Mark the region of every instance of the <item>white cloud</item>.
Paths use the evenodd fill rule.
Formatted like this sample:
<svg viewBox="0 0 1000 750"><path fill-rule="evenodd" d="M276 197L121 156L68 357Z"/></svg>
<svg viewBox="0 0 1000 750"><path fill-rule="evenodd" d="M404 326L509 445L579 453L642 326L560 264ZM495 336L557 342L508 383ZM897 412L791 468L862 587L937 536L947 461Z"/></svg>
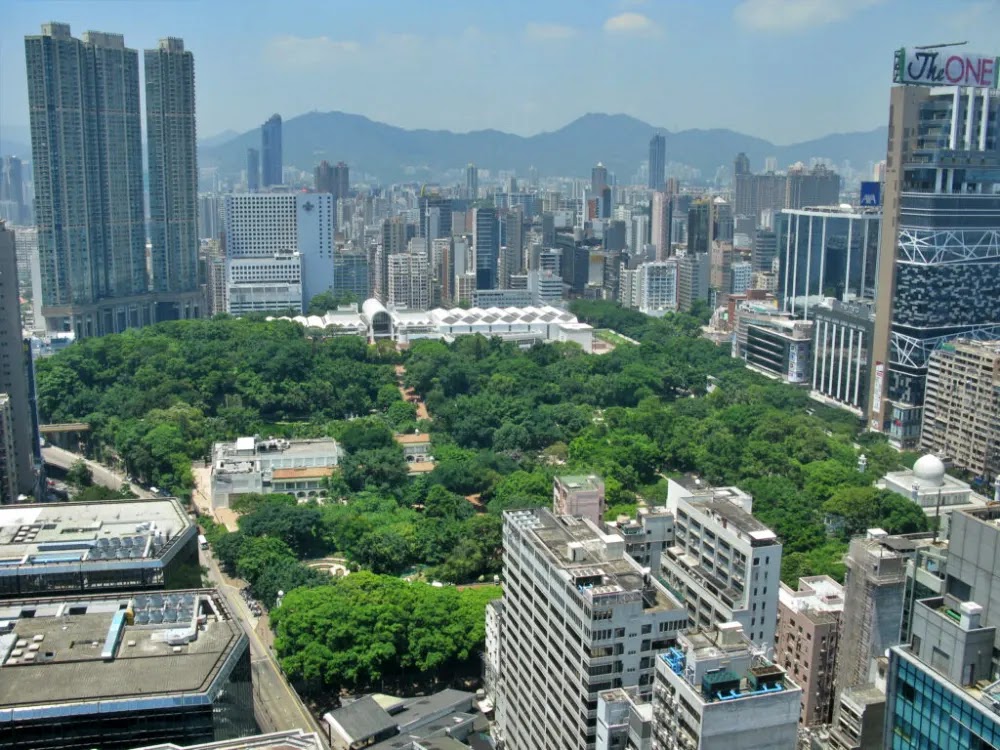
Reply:
<svg viewBox="0 0 1000 750"><path fill-rule="evenodd" d="M281 35L268 40L265 47L265 56L268 61L282 67L294 69L328 64L348 58L361 52L361 45L355 41L343 41L331 40L328 36L300 37L292 35Z"/></svg>
<svg viewBox="0 0 1000 750"><path fill-rule="evenodd" d="M744 27L757 31L790 32L844 20L859 11L880 3L885 0L744 0L734 9L734 18Z"/></svg>
<svg viewBox="0 0 1000 750"><path fill-rule="evenodd" d="M524 30L524 34L529 40L536 41L554 41L565 40L574 37L577 33L577 29L566 25L543 23L532 23L527 24Z"/></svg>
<svg viewBox="0 0 1000 750"><path fill-rule="evenodd" d="M607 19L603 25L603 31L614 34L644 36L656 36L661 32L658 25L645 15L633 12L626 12Z"/></svg>

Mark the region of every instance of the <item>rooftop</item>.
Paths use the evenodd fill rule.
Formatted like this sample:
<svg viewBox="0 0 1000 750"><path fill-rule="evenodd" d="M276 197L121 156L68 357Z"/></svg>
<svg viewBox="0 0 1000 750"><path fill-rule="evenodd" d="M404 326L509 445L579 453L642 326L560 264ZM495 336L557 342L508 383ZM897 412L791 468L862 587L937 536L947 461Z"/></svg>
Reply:
<svg viewBox="0 0 1000 750"><path fill-rule="evenodd" d="M642 601L643 610L683 610L684 606L673 597L662 584L650 578L646 571L624 553L624 545L620 536L603 534L591 521L570 516L557 516L546 509L505 512L505 521L527 530L534 537L556 567L566 572L568 579L576 585L579 591L594 599L625 594Z"/></svg>
<svg viewBox="0 0 1000 750"><path fill-rule="evenodd" d="M825 614L842 612L844 608L844 590L842 586L829 576L813 576L800 578L798 584L798 590L794 590L782 582L779 591L779 598L781 605L797 613L820 613Z"/></svg>
<svg viewBox="0 0 1000 750"><path fill-rule="evenodd" d="M111 560L157 558L168 541L192 525L176 498L159 498L144 500L0 506L0 568L39 563L66 563Z"/></svg>
<svg viewBox="0 0 1000 750"><path fill-rule="evenodd" d="M0 671L0 704L9 709L57 704L91 704L116 699L132 701L155 696L206 693L229 658L247 638L230 615L221 597L212 589L171 592L11 600L0 604L0 619L5 625L0 640L3 667Z"/></svg>
<svg viewBox="0 0 1000 750"><path fill-rule="evenodd" d="M416 434L395 434L394 438L397 443L401 445L418 445L429 444L431 441L430 435L426 433L420 433Z"/></svg>
<svg viewBox="0 0 1000 750"><path fill-rule="evenodd" d="M210 743L184 746L180 746L170 743L140 748L136 750L325 750L325 747L318 735L314 733L307 733L300 729L277 732Z"/></svg>
<svg viewBox="0 0 1000 750"><path fill-rule="evenodd" d="M562 475L555 478L557 482L570 490L600 491L605 488L599 477L595 475Z"/></svg>
<svg viewBox="0 0 1000 750"><path fill-rule="evenodd" d="M751 514L724 497L720 499L719 491L714 491L711 499L694 497L689 500L692 505L696 506L709 515L723 523L727 528L731 527L737 530L741 536L745 536L755 546L764 546L772 544L778 544L777 536L770 529Z"/></svg>

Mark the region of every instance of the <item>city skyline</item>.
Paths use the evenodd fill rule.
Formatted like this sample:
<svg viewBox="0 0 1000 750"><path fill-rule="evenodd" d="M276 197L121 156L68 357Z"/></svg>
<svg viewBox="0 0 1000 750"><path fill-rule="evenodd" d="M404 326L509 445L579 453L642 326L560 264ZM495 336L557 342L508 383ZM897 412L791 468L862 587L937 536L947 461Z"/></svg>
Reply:
<svg viewBox="0 0 1000 750"><path fill-rule="evenodd" d="M968 40L970 52L988 48L989 29L1000 23L1000 5L993 2L960 1L945 9L931 2L910 2L901 13L902 0L815 1L753 0L725 3L725 12L673 2L631 2L590 3L582 8L563 2L504 10L451 3L431 19L402 4L392 13L374 13L361 6L314 7L309 14L288 14L287 7L258 9L235 34L220 35L213 29L233 11L228 2L202 6L202 13L177 15L173 4L146 3L141 19L122 18L117 3L14 3L0 37L0 84L6 94L0 106L0 134L6 142L21 143L27 127L26 81L21 39L47 21L61 21L79 29L122 33L131 46L147 48L166 35L182 37L199 58L199 137L211 137L232 129L242 133L279 111L286 120L313 110L354 112L401 127L441 129L463 132L491 128L524 136L557 129L576 116L595 110L627 114L668 130L725 127L785 144L839 132L867 131L885 123L888 104L884 86L888 54L902 43ZM438 71L439 86L422 86L427 70ZM798 65L795 59L821 59L825 53L830 65ZM703 77L712 79L719 95L706 96ZM940 38L926 38L925 28L935 28ZM489 62L499 57L508 61L500 68ZM696 106L676 107L678 101L693 102Z"/></svg>

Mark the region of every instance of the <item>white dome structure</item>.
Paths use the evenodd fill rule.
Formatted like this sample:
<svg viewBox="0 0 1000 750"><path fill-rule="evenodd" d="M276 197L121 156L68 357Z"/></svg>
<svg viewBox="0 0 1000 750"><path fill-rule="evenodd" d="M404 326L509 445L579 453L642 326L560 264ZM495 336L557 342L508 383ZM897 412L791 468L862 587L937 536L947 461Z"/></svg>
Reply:
<svg viewBox="0 0 1000 750"><path fill-rule="evenodd" d="M916 479L930 486L939 487L943 485L946 471L944 463L937 457L931 454L927 454L916 461L913 467L913 474Z"/></svg>

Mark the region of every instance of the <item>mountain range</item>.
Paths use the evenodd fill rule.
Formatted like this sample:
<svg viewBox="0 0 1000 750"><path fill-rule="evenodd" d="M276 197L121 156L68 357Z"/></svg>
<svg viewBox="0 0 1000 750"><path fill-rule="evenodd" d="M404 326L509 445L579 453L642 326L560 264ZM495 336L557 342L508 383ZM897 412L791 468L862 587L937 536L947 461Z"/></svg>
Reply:
<svg viewBox="0 0 1000 750"><path fill-rule="evenodd" d="M365 173L383 181L435 181L469 163L491 170L512 170L525 177L532 165L543 175L588 176L592 165L601 162L621 180L628 180L648 156L648 143L654 132L665 135L668 162L676 162L699 170L703 176L710 179L721 165L731 169L733 158L741 151L749 155L753 170L762 172L765 158L775 156L780 168L815 157L829 158L836 166L847 160L860 170L885 157L887 130L884 126L869 131L828 135L817 139L784 146L726 129L667 131L626 115L586 114L555 131L525 137L493 130L458 133L442 130L410 130L375 121L360 115L338 112L310 112L283 122L283 162L307 170L322 160L348 162L356 179ZM218 136L200 143L199 160L201 167L218 167L225 172L236 172L245 167L246 148L260 148L260 131L256 128L228 140Z"/></svg>

